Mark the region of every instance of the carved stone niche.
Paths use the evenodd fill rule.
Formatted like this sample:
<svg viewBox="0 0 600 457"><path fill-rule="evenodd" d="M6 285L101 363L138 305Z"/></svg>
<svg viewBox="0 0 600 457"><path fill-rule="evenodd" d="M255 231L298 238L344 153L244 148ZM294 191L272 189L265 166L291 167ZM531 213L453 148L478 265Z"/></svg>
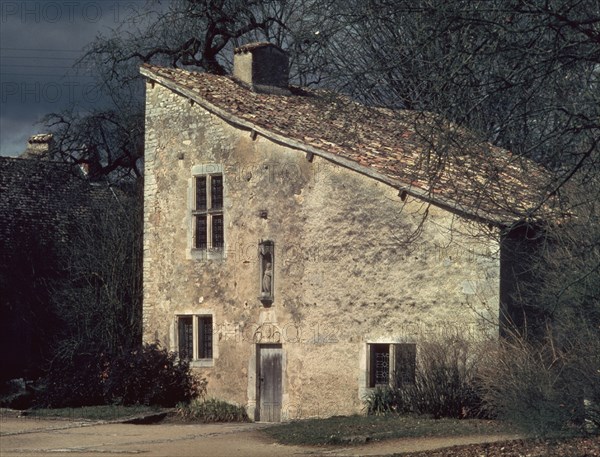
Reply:
<svg viewBox="0 0 600 457"><path fill-rule="evenodd" d="M259 291L260 289L259 300L266 306L271 305L274 299L274 242L269 240L261 240L259 243Z"/></svg>

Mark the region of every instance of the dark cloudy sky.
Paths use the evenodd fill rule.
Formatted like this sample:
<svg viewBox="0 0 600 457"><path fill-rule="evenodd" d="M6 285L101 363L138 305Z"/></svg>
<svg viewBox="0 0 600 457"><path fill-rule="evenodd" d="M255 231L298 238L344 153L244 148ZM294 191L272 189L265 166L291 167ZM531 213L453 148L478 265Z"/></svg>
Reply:
<svg viewBox="0 0 600 457"><path fill-rule="evenodd" d="M91 73L75 74L71 68L77 57L81 56L83 48L99 33L108 34L126 19L136 7L141 6L145 0L120 0L22 1L0 0L0 155L14 156L23 151L27 140L32 134L44 132L44 126L35 124L47 113L61 111L76 101L88 105L96 102L97 94L92 90L94 79Z"/></svg>

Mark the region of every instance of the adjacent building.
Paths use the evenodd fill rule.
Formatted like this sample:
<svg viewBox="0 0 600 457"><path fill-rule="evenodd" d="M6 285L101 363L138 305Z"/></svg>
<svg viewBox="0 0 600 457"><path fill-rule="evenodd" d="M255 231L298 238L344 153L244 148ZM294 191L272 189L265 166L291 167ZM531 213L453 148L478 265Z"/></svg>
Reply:
<svg viewBox="0 0 600 457"><path fill-rule="evenodd" d="M52 134L34 135L29 141L27 149L19 158L0 156L0 341L3 348L0 358L1 372L0 381L15 378L33 379L40 375L60 326L51 304L52 288L65 276L65 255L69 252L73 234L79 224L92 222L98 209L115 204L115 196L105 183L90 183L79 167L52 160Z"/></svg>

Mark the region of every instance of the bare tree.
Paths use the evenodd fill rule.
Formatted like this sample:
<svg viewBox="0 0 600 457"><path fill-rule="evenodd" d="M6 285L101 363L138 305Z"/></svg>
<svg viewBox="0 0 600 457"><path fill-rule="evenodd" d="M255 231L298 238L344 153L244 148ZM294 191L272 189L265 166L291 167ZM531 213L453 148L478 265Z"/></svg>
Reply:
<svg viewBox="0 0 600 457"><path fill-rule="evenodd" d="M313 39L323 27L318 27L333 15L335 1L297 0L178 0L169 2L150 1L145 3L124 23L107 36L99 36L89 45L76 67L86 72L93 71L98 80L95 97L99 100L98 106L91 109L75 106L63 112L49 114L44 122L56 134L58 154L62 160L78 163L89 162L98 176L110 175L114 180L141 177L143 165L143 91L139 69L140 63L150 63L222 74L230 72L232 48L249 41L268 40L292 50L293 78L304 84L320 81L320 61L315 58L323 41Z"/></svg>
<svg viewBox="0 0 600 457"><path fill-rule="evenodd" d="M91 179L107 177L116 182L129 181L141 178L143 171L143 113L135 108L133 104L128 108L120 109L112 108L100 109L84 113L71 109L61 113L48 114L45 119L46 125L54 132L54 136L57 140L54 159L63 161L67 163L86 165Z"/></svg>
<svg viewBox="0 0 600 457"><path fill-rule="evenodd" d="M599 67L600 61L600 5L595 0L538 2L532 1L406 1L370 0L365 2L348 3L343 15L348 24L329 48L329 59L338 74L340 87L370 103L402 108L434 111L482 135L485 140L561 171L558 188L589 160L598 146L600 123Z"/></svg>
<svg viewBox="0 0 600 457"><path fill-rule="evenodd" d="M117 189L110 192L113 197L98 202L97 206L89 208L87 213L75 222L70 231L70 242L60 257L66 276L51 285L51 299L56 316L61 320L61 329L54 347L54 357L67 361L76 354L97 353L103 351L107 354L118 355L141 343L141 207L137 199L127 195Z"/></svg>

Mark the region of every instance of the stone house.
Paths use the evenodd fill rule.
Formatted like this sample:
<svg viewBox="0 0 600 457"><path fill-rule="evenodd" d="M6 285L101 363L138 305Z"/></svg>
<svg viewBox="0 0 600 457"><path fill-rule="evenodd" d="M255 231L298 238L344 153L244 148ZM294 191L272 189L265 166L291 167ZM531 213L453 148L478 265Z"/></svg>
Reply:
<svg viewBox="0 0 600 457"><path fill-rule="evenodd" d="M475 338L497 337L501 303L506 307L511 298L502 290L514 280L514 267L501 267L503 240L525 221L531 221L540 197L534 189L544 176L540 169L486 143L432 114L367 107L338 94L288 86L287 56L280 48L263 42L236 48L232 78L143 64L140 72L146 77L143 340L158 343L188 359L196 372L208 380L209 395L247 406L250 417L264 421L360 412L364 396L373 386L412 380L420 342L425 338L456 333Z"/></svg>

